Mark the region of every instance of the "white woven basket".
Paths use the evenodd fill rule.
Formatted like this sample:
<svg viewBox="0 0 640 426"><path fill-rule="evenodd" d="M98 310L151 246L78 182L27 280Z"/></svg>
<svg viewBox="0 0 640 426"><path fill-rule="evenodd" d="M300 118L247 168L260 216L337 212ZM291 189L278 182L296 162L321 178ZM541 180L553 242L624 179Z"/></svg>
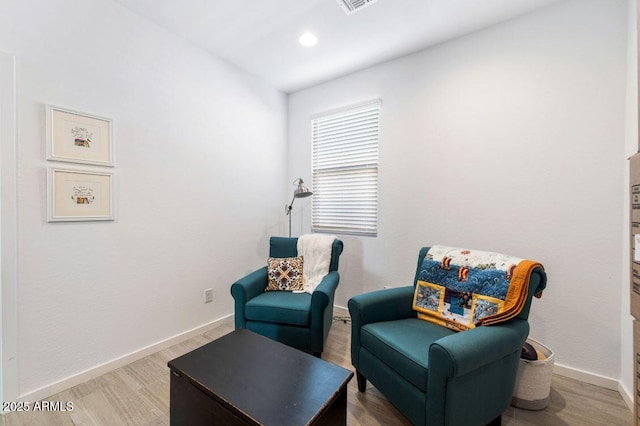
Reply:
<svg viewBox="0 0 640 426"><path fill-rule="evenodd" d="M538 342L532 339L527 339L527 342L533 346L537 351L545 355L547 359L532 361L520 359L516 382L511 404L516 407L531 410L541 410L547 407L549 399L552 374L554 363L554 353L550 349Z"/></svg>

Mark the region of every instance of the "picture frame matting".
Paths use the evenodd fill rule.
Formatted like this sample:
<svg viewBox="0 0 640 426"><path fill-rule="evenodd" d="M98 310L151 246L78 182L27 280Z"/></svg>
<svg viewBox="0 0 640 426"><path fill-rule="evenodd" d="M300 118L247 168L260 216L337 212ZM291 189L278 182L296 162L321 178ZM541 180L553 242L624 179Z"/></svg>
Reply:
<svg viewBox="0 0 640 426"><path fill-rule="evenodd" d="M46 105L46 126L47 160L77 163L114 167L113 120L108 118L50 105Z"/></svg>
<svg viewBox="0 0 640 426"><path fill-rule="evenodd" d="M48 222L75 221L105 221L114 220L114 198L113 171L100 171L80 170L52 167L48 167L47 179L48 199L47 208L48 212L47 217Z"/></svg>

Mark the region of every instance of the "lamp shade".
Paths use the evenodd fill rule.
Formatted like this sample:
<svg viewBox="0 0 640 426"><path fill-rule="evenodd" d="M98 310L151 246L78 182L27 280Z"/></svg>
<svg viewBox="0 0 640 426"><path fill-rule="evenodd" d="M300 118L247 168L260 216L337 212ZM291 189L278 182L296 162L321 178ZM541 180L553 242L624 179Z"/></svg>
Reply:
<svg viewBox="0 0 640 426"><path fill-rule="evenodd" d="M303 198L311 196L313 194L304 184L303 180L300 178L296 181L298 181L298 185L296 189L294 191L294 198Z"/></svg>

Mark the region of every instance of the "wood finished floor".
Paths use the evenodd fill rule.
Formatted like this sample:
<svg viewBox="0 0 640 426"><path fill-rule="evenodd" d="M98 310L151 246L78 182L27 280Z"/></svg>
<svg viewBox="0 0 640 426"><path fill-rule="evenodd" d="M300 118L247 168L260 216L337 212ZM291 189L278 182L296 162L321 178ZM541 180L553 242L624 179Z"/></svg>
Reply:
<svg viewBox="0 0 640 426"><path fill-rule="evenodd" d="M51 401L72 401L74 410L65 412L13 412L0 417L0 426L31 425L37 426L74 425L169 425L169 378L168 361L205 344L233 330L233 324L230 318L210 331L67 390L47 399ZM510 407L503 416L502 424L515 426L540 425L548 426L575 425L632 425L633 415L617 392L554 375L552 382L551 401L548 407L541 411L528 411ZM358 393L355 377L348 386L348 425L411 425L370 383L365 393ZM337 320L333 325L322 358L350 370L350 325ZM336 316L347 314L336 309Z"/></svg>

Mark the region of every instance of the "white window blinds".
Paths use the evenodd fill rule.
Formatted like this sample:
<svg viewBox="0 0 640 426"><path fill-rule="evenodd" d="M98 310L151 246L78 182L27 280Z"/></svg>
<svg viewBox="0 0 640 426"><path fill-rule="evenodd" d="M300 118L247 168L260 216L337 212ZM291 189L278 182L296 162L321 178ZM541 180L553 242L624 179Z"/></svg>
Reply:
<svg viewBox="0 0 640 426"><path fill-rule="evenodd" d="M377 236L378 162L379 120L380 100L316 117L312 119L312 186L314 194L312 201L312 231L319 232L373 236Z"/></svg>

